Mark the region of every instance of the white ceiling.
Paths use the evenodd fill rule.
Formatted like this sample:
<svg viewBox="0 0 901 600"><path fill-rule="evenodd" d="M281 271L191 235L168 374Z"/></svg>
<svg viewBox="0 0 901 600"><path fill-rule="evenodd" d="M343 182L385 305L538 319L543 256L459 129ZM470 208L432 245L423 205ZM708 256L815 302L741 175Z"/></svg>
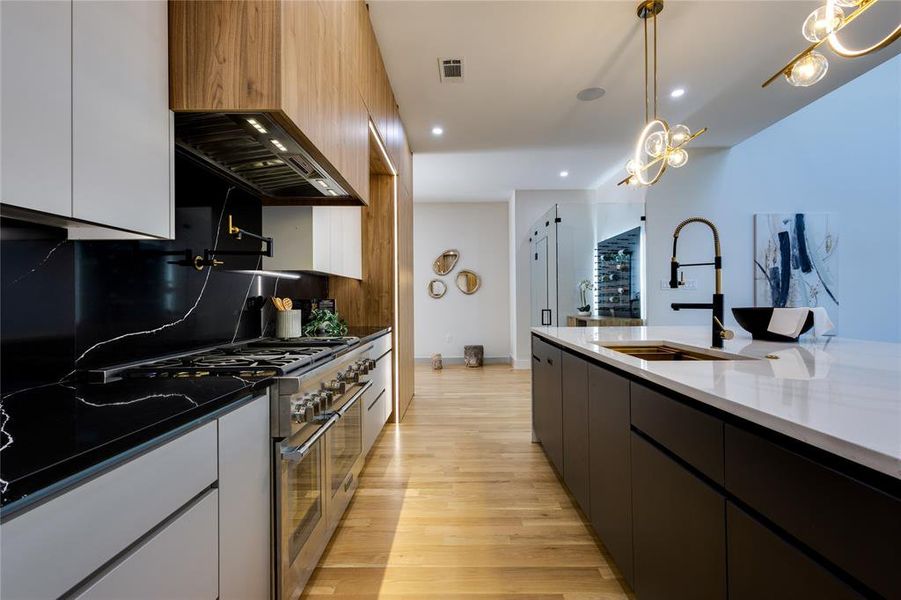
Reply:
<svg viewBox="0 0 901 600"><path fill-rule="evenodd" d="M371 18L414 153L414 197L416 201L494 201L507 199L514 189L553 189L592 188L620 176L623 163L643 121L642 23L635 13L636 1L421 1L377 0L370 2ZM759 85L806 45L799 29L808 13L822 4L822 0L693 1L668 0L659 20L660 89L659 114L672 123L683 122L694 130L707 125L711 130L692 144L697 147L721 147L734 145L901 51L901 42L866 58L844 61L825 50L831 66L825 79L811 88L793 88L780 80L763 90ZM883 0L843 32L847 43L873 43L901 21L901 1ZM465 82L441 84L438 77L438 57L463 57L465 64ZM588 103L575 99L577 91L594 85L607 89L605 97ZM686 94L676 101L667 95L674 87L685 87ZM441 138L430 135L434 124L445 128ZM569 178L558 177L560 170L569 170Z"/></svg>

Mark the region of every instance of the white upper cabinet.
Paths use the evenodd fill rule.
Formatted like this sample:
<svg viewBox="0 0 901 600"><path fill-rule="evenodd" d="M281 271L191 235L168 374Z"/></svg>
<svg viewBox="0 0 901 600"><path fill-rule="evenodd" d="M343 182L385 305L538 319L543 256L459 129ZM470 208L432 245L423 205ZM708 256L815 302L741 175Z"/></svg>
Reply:
<svg viewBox="0 0 901 600"><path fill-rule="evenodd" d="M273 237L275 257L264 257L263 268L269 270L313 271L362 280L362 211L361 207L327 206L301 207L268 206L263 208L263 235Z"/></svg>
<svg viewBox="0 0 901 600"><path fill-rule="evenodd" d="M72 163L71 128L71 43L72 5L69 0L3 0L0 4L0 50L2 58L0 85L0 200L4 204L65 216L72 216L71 167Z"/></svg>
<svg viewBox="0 0 901 600"><path fill-rule="evenodd" d="M172 238L173 234L173 124L168 99L168 3L155 0L3 0L0 4L0 26L2 30L2 137L0 141L0 200L5 205L39 211L43 214L4 210L4 214L68 227L72 238L100 237L105 239L140 237Z"/></svg>
<svg viewBox="0 0 901 600"><path fill-rule="evenodd" d="M168 96L168 3L155 0L114 1L76 0L73 6L72 50L73 170L73 214L75 218L162 238L172 237L172 124Z"/></svg>

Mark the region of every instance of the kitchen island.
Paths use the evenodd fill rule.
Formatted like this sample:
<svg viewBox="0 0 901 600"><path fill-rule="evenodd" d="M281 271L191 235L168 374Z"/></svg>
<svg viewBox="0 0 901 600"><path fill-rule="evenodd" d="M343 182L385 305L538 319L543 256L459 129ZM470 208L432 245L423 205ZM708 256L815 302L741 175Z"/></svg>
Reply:
<svg viewBox="0 0 901 600"><path fill-rule="evenodd" d="M538 441L639 598L899 597L901 578L894 566L901 526L901 345L823 337L796 344L757 342L739 335L720 351L710 351L708 327L627 327L619 328L533 328L533 428ZM663 346L717 360L647 360L628 354L636 346Z"/></svg>

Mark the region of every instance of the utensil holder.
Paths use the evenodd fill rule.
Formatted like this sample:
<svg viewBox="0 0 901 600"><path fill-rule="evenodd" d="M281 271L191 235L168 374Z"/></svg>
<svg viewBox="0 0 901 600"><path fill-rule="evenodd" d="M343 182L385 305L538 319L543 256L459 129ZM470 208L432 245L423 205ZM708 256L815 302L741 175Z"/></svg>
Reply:
<svg viewBox="0 0 901 600"><path fill-rule="evenodd" d="M293 338L302 336L302 310L292 310L280 311L276 313L276 337L283 339Z"/></svg>

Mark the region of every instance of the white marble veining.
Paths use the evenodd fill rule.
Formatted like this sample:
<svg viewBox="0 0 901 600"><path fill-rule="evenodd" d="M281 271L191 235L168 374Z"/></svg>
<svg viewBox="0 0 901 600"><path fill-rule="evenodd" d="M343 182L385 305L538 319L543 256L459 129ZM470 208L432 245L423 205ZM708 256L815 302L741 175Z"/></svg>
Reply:
<svg viewBox="0 0 901 600"><path fill-rule="evenodd" d="M757 360L685 362L660 362L646 361L599 346L595 342L664 342L689 345L704 349L709 348L710 330L706 327L623 327L619 328L575 327L535 327L532 331L565 347L643 379L896 478L901 479L901 344L826 337L804 339L798 344L753 341L749 335L736 332L736 338L725 342L725 351ZM779 355L777 360L765 358L770 354Z"/></svg>

